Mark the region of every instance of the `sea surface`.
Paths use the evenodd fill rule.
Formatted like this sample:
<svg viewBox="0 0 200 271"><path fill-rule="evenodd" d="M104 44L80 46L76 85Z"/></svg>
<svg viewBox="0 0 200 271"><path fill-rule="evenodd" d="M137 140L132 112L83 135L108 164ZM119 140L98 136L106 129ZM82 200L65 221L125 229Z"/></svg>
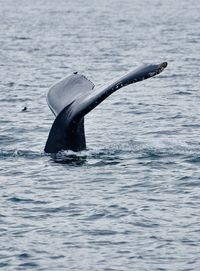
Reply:
<svg viewBox="0 0 200 271"><path fill-rule="evenodd" d="M92 271L158 271L188 271L200 271L200 83L200 2L195 0L168 1L152 0L86 0L34 0L0 0L0 270L55 271L73 270ZM62 78L75 71L85 75L98 86L144 63L159 63L168 61L168 67L164 72L154 78L137 83L121 89L112 95L85 117L87 150L79 153L64 151L53 157L44 153L43 149L54 117L46 103L46 95L50 86ZM26 105L27 111L21 112Z"/></svg>

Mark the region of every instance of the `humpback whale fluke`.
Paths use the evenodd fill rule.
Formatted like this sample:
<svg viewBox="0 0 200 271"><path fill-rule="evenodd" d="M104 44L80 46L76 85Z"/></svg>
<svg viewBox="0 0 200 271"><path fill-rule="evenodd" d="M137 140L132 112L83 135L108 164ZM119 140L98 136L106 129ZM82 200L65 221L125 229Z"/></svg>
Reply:
<svg viewBox="0 0 200 271"><path fill-rule="evenodd" d="M167 62L164 62L158 65L144 65L135 70L130 71L123 76L110 82L103 86L96 89L94 89L94 84L83 75L79 74L76 72L60 81L51 87L47 95L47 101L48 105L54 114L56 118L53 124L48 137L44 151L47 153L56 153L62 150L67 150L80 151L86 149L86 144L84 128L84 116L114 92L119 89L127 85L147 79L156 75L163 71L167 66Z"/></svg>

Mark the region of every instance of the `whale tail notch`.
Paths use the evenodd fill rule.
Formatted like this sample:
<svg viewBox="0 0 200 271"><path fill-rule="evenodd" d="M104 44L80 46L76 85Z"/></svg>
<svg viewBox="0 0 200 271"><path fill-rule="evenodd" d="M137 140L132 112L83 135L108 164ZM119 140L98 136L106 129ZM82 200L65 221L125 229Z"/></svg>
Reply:
<svg viewBox="0 0 200 271"><path fill-rule="evenodd" d="M144 65L135 70L130 71L123 76L110 82L103 86L96 89L94 89L94 84L83 75L75 73L65 78L51 87L47 95L47 102L49 106L56 118L49 133L49 134L44 151L47 153L56 153L62 150L80 151L86 149L86 142L84 128L84 116L87 114L115 91L127 85L147 79L156 75L163 71L167 66L167 61L157 65Z"/></svg>

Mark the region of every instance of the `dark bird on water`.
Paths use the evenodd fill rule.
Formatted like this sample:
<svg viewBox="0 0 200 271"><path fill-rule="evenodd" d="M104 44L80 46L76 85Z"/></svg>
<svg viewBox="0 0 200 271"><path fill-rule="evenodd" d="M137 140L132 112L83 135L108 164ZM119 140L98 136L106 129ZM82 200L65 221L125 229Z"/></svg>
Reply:
<svg viewBox="0 0 200 271"><path fill-rule="evenodd" d="M24 112L27 111L27 107L26 106L20 111Z"/></svg>

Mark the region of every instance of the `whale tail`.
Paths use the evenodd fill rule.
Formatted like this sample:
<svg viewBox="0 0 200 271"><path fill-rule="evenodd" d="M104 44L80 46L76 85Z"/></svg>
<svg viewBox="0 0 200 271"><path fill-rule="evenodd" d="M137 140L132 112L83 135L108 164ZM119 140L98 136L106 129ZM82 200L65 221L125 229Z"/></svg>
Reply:
<svg viewBox="0 0 200 271"><path fill-rule="evenodd" d="M163 71L167 66L167 62L164 62L158 65L144 65L135 70L130 71L123 76L110 82L103 86L96 89L94 89L94 84L83 75L75 73L65 78L54 85L50 89L47 96L47 102L54 115L56 117L49 134L44 151L47 153L56 153L61 150L67 150L80 151L86 149L86 144L84 128L84 116L87 114L115 91L127 85L147 79L156 75Z"/></svg>

